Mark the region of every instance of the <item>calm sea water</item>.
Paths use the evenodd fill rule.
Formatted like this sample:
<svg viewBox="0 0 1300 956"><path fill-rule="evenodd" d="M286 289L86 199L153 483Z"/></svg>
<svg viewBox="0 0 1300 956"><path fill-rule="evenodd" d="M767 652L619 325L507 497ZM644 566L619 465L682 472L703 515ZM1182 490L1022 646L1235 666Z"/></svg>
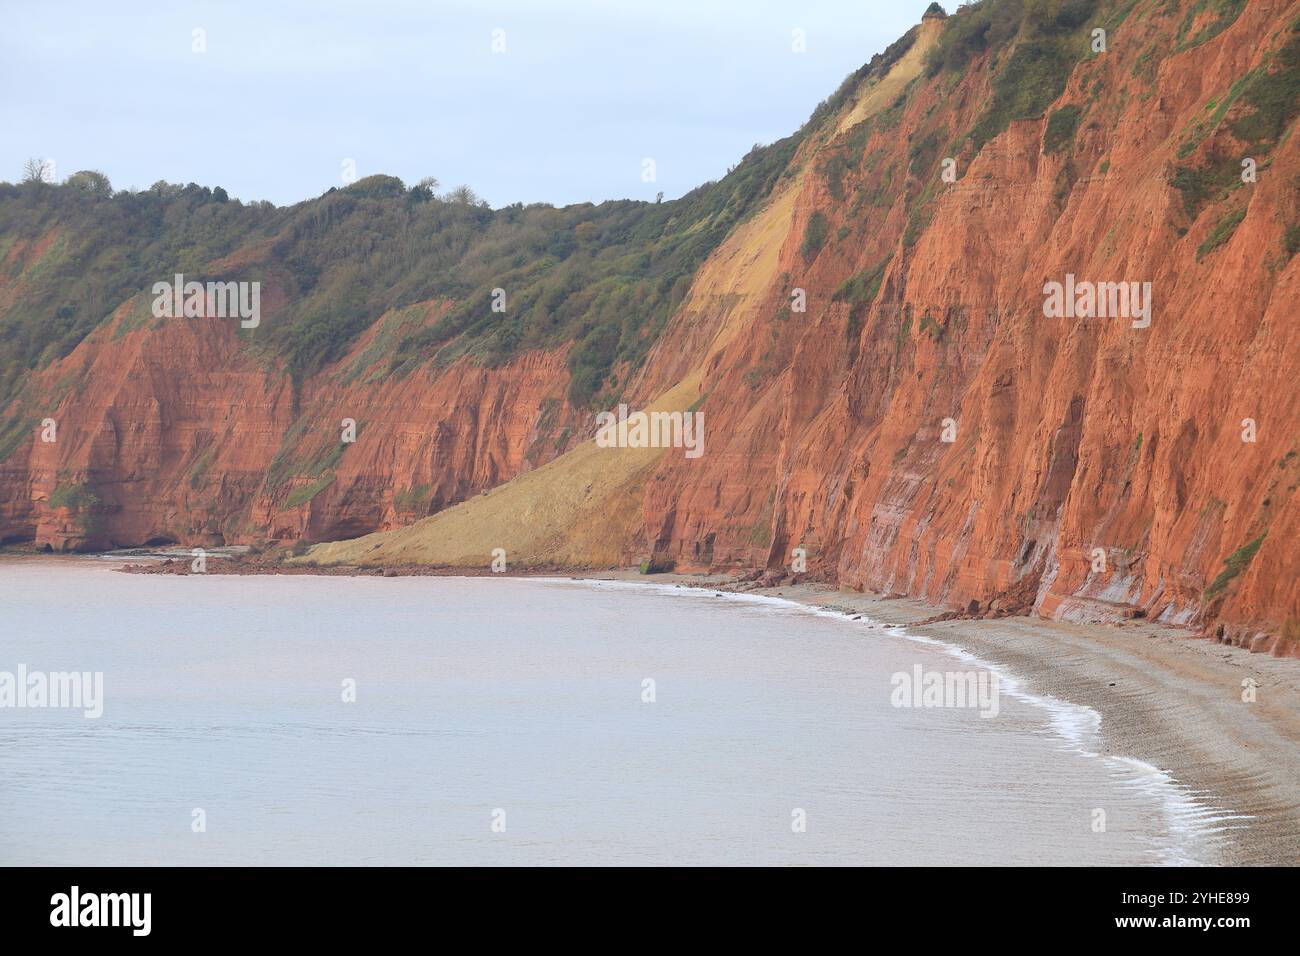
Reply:
<svg viewBox="0 0 1300 956"><path fill-rule="evenodd" d="M513 579L165 576L126 576L99 559L0 560L0 671L101 671L105 713L93 721L74 711L0 708L0 864L983 864L1215 862L1214 815L1145 765L1095 755L1097 714L1063 702L1039 699L1004 681L995 719L963 708L907 709L890 705L895 672L979 670L979 661L892 628L772 601L625 584ZM355 702L344 702L344 682L355 681ZM199 809L207 829L193 832Z"/></svg>

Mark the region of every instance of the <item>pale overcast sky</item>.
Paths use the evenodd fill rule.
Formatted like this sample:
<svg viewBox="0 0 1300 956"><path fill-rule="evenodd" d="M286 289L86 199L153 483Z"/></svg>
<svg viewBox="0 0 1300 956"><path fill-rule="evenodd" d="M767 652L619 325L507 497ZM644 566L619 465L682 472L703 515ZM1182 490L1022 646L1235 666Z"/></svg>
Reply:
<svg viewBox="0 0 1300 956"><path fill-rule="evenodd" d="M930 0L654 0L650 3L585 0L442 0L151 2L147 0L41 0L35 3L6 3L0 42L0 180L19 181L27 157L52 158L58 179L84 167L103 170L116 188L148 186L157 180L225 187L236 198L290 204L342 184L343 161L354 160L358 177L384 171L412 183L432 174L447 188L466 182L495 207L517 201L564 203L676 195L725 173L755 142L770 142L795 130L843 78L919 21ZM642 182L642 159L655 159L658 182ZM792 52L794 30L806 36L806 53ZM207 52L194 52L194 30L203 30ZM492 52L496 30L503 31L505 52Z"/></svg>

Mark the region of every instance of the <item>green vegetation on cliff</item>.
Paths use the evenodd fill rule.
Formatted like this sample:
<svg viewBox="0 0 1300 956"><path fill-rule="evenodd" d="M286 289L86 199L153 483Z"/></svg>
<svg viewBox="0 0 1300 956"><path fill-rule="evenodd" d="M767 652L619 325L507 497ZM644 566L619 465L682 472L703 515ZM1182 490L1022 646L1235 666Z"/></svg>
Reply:
<svg viewBox="0 0 1300 956"><path fill-rule="evenodd" d="M189 280L258 281L283 291L288 303L245 335L250 346L302 381L342 355L386 311L440 297L457 303L436 325L400 339L391 370L400 374L434 358L443 363L464 354L486 363L502 362L523 349L577 343L570 355L574 402L587 404L606 387L616 364L640 362L683 296L694 270L731 229L756 209L785 169L800 139L798 134L770 146L756 147L724 178L668 203L621 201L558 208L518 204L491 211L464 188L439 199L423 184L409 189L393 176L373 176L288 208L228 201L223 190L161 183L146 191L112 193L110 188L87 189L75 176L62 186L40 182L0 183L0 271L17 289L0 310L0 404L11 398L26 373L65 356L130 300L133 315L151 302L150 287L181 272ZM492 311L492 290L505 291L506 311Z"/></svg>
<svg viewBox="0 0 1300 956"><path fill-rule="evenodd" d="M1211 600L1224 591L1229 583L1243 572L1250 564L1259 550L1268 532L1266 532L1241 547L1224 560L1224 568L1205 591L1203 596L1207 600Z"/></svg>

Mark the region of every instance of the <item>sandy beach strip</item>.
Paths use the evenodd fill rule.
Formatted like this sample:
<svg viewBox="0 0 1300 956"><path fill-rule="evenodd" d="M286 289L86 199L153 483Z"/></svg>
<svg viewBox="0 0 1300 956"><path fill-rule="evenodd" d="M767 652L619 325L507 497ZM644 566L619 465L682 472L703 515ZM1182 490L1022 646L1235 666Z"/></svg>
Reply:
<svg viewBox="0 0 1300 956"><path fill-rule="evenodd" d="M1202 802L1251 819L1234 821L1221 850L1222 862L1234 865L1294 865L1300 862L1300 663L1215 643L1188 632L1140 621L1119 625L1062 623L1027 617L921 623L941 610L915 600L860 593L824 585L802 584L760 588L745 588L746 592L862 614L884 624L905 626L908 632L954 644L1024 680L1031 691L1089 707L1101 714L1102 754L1137 759L1158 767ZM725 578L617 573L592 577L734 590ZM1244 681L1254 680L1255 702L1243 702Z"/></svg>

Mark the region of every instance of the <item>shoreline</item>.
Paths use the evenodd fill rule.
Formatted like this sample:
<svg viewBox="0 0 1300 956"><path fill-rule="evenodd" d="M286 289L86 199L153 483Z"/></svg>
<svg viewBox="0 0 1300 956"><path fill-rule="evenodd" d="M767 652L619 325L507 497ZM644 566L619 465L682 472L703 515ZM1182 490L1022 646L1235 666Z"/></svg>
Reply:
<svg viewBox="0 0 1300 956"><path fill-rule="evenodd" d="M1201 822L1219 822L1228 830L1212 842L1216 863L1231 865L1293 865L1300 860L1300 669L1293 660L1255 653L1198 634L1142 620L1107 624L1074 624L1021 616L975 619L943 616L944 609L912 599L839 589L836 585L808 582L767 586L729 574L705 575L674 573L643 575L634 570L544 569L495 575L487 570L421 567L416 573L431 576L543 577L595 582L623 582L771 597L848 615L862 614L884 625L907 628L907 633L957 647L1014 676L1030 693L1089 708L1100 715L1098 757L1135 760L1158 770L1206 811ZM316 574L358 576L406 576L407 569L248 566L245 562L209 558L209 574ZM115 568L128 573L187 574L188 559ZM1254 681L1254 702L1243 702L1243 681Z"/></svg>
<svg viewBox="0 0 1300 956"><path fill-rule="evenodd" d="M775 598L852 617L859 614L878 623L970 653L983 665L1011 675L1031 695L1087 708L1100 716L1098 757L1144 765L1195 804L1188 814L1195 823L1221 827L1208 835L1216 866L1286 866L1300 862L1300 668L1292 661L1217 642L1199 633L1143 620L1104 624L1067 623L1020 615L991 618L951 617L944 609L914 599L861 592L811 582L766 586L729 575L657 574L649 577L631 569L568 576L578 581L633 583ZM1254 702L1243 701L1243 680L1254 680Z"/></svg>
<svg viewBox="0 0 1300 956"><path fill-rule="evenodd" d="M1214 846L1222 865L1294 865L1300 858L1300 669L1291 661L1216 642L1195 633L1142 621L1125 624L1072 624L1027 617L934 620L939 609L919 601L843 590L830 585L798 584L743 589L740 593L775 597L813 607L861 615L967 651L993 667L1009 672L1033 693L1089 708L1101 716L1099 757L1139 761L1163 773L1228 830ZM724 581L701 582L686 575L664 574L654 583L731 590ZM646 581L643 575L623 572L586 575L586 580ZM1242 701L1244 679L1256 682L1254 703Z"/></svg>

